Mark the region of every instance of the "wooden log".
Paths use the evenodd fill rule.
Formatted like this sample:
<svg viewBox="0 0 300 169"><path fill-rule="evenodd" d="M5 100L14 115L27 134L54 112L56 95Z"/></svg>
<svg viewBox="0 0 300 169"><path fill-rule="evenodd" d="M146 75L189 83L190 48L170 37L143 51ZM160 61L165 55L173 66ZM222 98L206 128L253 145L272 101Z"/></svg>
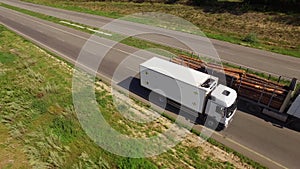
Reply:
<svg viewBox="0 0 300 169"><path fill-rule="evenodd" d="M238 84L242 83L240 84L242 85L246 86L244 85L251 87L255 89L259 89L262 90L262 89L268 92L272 92L270 93L275 92L277 94L285 94L285 92L281 90L279 90L265 86L265 85L250 83L251 82L244 81L244 78L241 82L241 80L237 80L236 83Z"/></svg>
<svg viewBox="0 0 300 169"><path fill-rule="evenodd" d="M270 80L268 80L253 74L247 73L247 75L245 76L251 77L255 79L257 79L264 82L272 84L283 87L286 85L282 84L279 83L275 82L274 82Z"/></svg>
<svg viewBox="0 0 300 169"><path fill-rule="evenodd" d="M193 61L199 63L206 63L204 62L200 59L194 58L187 56L183 55L179 55L178 57L183 59Z"/></svg>
<svg viewBox="0 0 300 169"><path fill-rule="evenodd" d="M241 80L246 83L246 82L249 83L253 84L254 85L268 88L278 91L285 93L289 92L284 88L280 86L276 86L271 84L259 82L257 81L252 80L254 79L250 79L246 77ZM238 80L240 80L239 78Z"/></svg>
<svg viewBox="0 0 300 169"><path fill-rule="evenodd" d="M223 69L231 72L235 72L240 74L244 74L247 72L245 70L234 68L227 67L225 66L220 67L223 68ZM220 66L212 63L210 63L207 65L212 67L215 66Z"/></svg>
<svg viewBox="0 0 300 169"><path fill-rule="evenodd" d="M206 65L206 63L200 60L199 60L192 58L187 58L187 56L183 57L185 55L182 55L179 57L178 58L183 60L187 62L187 63L191 63L202 66L203 67L207 66Z"/></svg>
<svg viewBox="0 0 300 169"><path fill-rule="evenodd" d="M178 64L185 66L187 66L193 69L198 69L202 66L201 65L193 64L195 63L188 62L184 60L182 60L178 58L173 58L171 61Z"/></svg>
<svg viewBox="0 0 300 169"><path fill-rule="evenodd" d="M249 88L241 87L238 93L238 95L253 101L256 102L260 101L259 103L266 105L268 105L269 102L271 98L272 98L272 100L269 106L275 109L279 109L281 106L284 100L285 99L277 96L273 97L273 99L271 94L264 93L262 96L261 93L254 92L250 89Z"/></svg>

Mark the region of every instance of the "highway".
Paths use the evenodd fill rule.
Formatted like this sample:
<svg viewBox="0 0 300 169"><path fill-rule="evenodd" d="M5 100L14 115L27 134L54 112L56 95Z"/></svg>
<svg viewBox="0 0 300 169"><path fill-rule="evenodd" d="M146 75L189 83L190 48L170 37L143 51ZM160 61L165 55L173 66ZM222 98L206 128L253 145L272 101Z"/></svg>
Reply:
<svg viewBox="0 0 300 169"><path fill-rule="evenodd" d="M138 35L140 38L170 46L188 50L190 48L171 37L178 37L178 39L186 39L191 44L197 44L199 47L199 53L205 56L215 52L207 47L206 41L201 42L200 37L198 36L180 32L162 29L150 26L124 21L114 21L114 24L107 26L107 24L112 22L114 19L99 16L64 10L45 6L28 3L17 0L0 0L2 2L10 5L45 14L51 16L98 28L103 27L104 29L108 29L114 32L124 33L124 31L131 32L156 32L156 35L151 34L147 35ZM270 52L246 47L225 42L217 40L210 39L222 60L242 65L255 69L291 78L295 77L300 80L300 71L299 67L300 63L300 59ZM165 36L160 36L160 34L167 35Z"/></svg>
<svg viewBox="0 0 300 169"><path fill-rule="evenodd" d="M296 132L283 127L274 126L273 121L265 116L250 112L246 112L242 105L240 109L237 113L231 125L224 131L213 135L214 138L230 147L271 168L298 168L300 165L298 158L300 155L300 148L299 144L300 140L300 134ZM42 20L0 7L0 22L24 37L32 41L38 45L63 57L71 62L74 62L78 56L82 48L91 35L67 27ZM115 50L112 51L106 56L99 69L99 73L111 78L117 66L128 54L123 52L133 53L139 49L120 44L115 46ZM102 39L101 44L104 45L111 43L108 39ZM201 127L200 125L196 125L195 128Z"/></svg>

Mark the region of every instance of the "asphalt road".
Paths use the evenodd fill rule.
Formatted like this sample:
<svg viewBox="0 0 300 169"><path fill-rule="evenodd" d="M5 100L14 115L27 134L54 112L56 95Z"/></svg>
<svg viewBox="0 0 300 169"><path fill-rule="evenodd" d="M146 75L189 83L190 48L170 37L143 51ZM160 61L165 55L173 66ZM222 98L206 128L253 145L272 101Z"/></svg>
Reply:
<svg viewBox="0 0 300 169"><path fill-rule="evenodd" d="M253 113L246 113L241 105L241 111L238 111L231 125L224 131L213 135L214 138L230 147L271 168L299 168L300 162L298 159L300 155L300 133L284 128L279 127L274 125L272 120L264 116ZM76 60L86 42L90 38L89 34L49 22L32 17L0 7L0 22L26 38L47 49L72 62ZM109 78L115 77L113 72L118 69L118 65L130 54L138 51L138 49L124 45L118 43L114 49L108 52L100 66L98 72ZM147 58L135 54L125 65L126 71L122 72L126 75L134 74L137 64ZM89 52L88 56L94 56L108 49L100 46L110 46L113 42L106 39L99 38L97 42L100 50L93 54L93 51L85 50ZM149 57L154 55L150 53L144 53ZM201 125L196 125L195 128L201 128Z"/></svg>
<svg viewBox="0 0 300 169"><path fill-rule="evenodd" d="M157 34L150 34L136 35L138 37L162 44L185 49L190 49L193 45L196 49L196 51L202 55L215 56L215 52L211 47L207 40L198 36L180 32L162 29L155 27L124 21L117 21L110 18L70 11L43 6L29 3L21 2L18 0L0 0L0 1L11 5L56 17L87 25L94 27L107 29L119 33L129 32L137 34L141 32L154 32ZM300 63L300 59L261 50L241 46L221 41L210 39L214 47L222 60L241 65L262 71L287 77L300 79L300 71L299 67ZM187 43L179 42L183 41Z"/></svg>

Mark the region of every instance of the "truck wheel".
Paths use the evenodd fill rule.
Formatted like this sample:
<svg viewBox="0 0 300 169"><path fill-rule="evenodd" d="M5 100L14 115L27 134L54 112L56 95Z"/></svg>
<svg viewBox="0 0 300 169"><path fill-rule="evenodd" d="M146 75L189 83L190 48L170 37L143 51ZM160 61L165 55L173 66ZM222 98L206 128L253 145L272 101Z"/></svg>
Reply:
<svg viewBox="0 0 300 169"><path fill-rule="evenodd" d="M207 116L205 121L204 125L209 128L214 130L218 128L218 124L219 124L213 117Z"/></svg>

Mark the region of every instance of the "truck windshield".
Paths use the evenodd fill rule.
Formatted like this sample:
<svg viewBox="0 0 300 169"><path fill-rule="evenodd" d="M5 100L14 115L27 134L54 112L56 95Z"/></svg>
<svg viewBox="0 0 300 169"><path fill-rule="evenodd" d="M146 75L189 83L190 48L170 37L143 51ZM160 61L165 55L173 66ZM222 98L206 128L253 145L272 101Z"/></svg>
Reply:
<svg viewBox="0 0 300 169"><path fill-rule="evenodd" d="M237 99L230 107L226 108L225 109L225 113L227 118L228 118L232 115L234 111L237 107Z"/></svg>

